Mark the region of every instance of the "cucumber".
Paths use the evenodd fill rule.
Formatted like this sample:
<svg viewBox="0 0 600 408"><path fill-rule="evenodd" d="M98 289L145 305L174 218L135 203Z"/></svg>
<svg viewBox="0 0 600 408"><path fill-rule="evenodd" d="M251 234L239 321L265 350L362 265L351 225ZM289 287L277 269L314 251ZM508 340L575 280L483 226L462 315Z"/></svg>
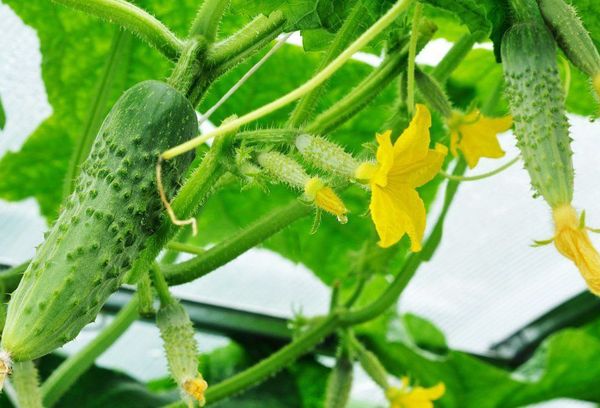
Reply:
<svg viewBox="0 0 600 408"><path fill-rule="evenodd" d="M515 24L505 33L501 47L502 60L506 82L506 90L515 126L514 131L521 154L536 196L541 195L553 208L571 203L573 193L573 169L568 124L565 113L564 95L556 60L556 46L552 35L544 23L534 0L513 0L513 3L519 3L521 8L514 10L517 17Z"/></svg>
<svg viewBox="0 0 600 408"><path fill-rule="evenodd" d="M189 139L197 134L197 119L193 107L183 95L167 84L157 81L145 81L134 86L122 95L107 116L100 129L89 156L83 166L73 194L69 197L57 221L47 234L45 241L37 250L9 304L7 318L0 347L15 361L32 360L48 353L74 338L84 326L93 320L110 294L118 288L124 275L145 246L145 242L159 227L163 218L163 208L156 189L155 166L160 152ZM189 154L163 164L163 181L166 191L174 192L193 157Z"/></svg>
<svg viewBox="0 0 600 408"><path fill-rule="evenodd" d="M563 0L539 0L539 6L546 23L550 26L561 49L573 64L589 76L595 83L600 80L600 55L589 34L578 16L574 7L568 4Z"/></svg>
<svg viewBox="0 0 600 408"><path fill-rule="evenodd" d="M205 402L204 394L208 386L198 370L198 358L199 354L197 342L194 337L193 325L186 311L179 302L175 301L160 307L156 317L156 323L162 338L170 373L180 388L183 399L189 402L196 400L202 407Z"/></svg>

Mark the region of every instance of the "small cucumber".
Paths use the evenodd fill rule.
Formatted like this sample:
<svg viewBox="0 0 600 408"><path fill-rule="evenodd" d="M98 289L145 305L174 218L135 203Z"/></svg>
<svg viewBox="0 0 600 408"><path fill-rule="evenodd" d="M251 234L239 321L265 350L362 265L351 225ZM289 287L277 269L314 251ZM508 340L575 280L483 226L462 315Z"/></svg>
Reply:
<svg viewBox="0 0 600 408"><path fill-rule="evenodd" d="M171 86L159 81L145 81L134 86L122 95L103 122L93 147L77 181L75 190L66 203L57 221L48 233L44 242L38 249L10 301L1 346L15 361L32 360L48 353L75 337L85 325L93 320L110 294L118 288L125 273L143 249L146 241L158 228L163 218L163 208L156 190L155 165L160 152L189 139L197 133L197 119L194 109L185 97ZM182 175L193 158L190 154L163 164L163 181L166 192L176 191Z"/></svg>
<svg viewBox="0 0 600 408"><path fill-rule="evenodd" d="M204 394L208 386L206 382L198 371L198 346L194 336L194 331L192 323L186 311L179 302L173 301L172 303L162 306L157 313L156 322L161 334L170 372L180 388L183 398L188 401L195 400L203 407L205 401Z"/></svg>
<svg viewBox="0 0 600 408"><path fill-rule="evenodd" d="M582 71L591 77L594 82L600 80L600 55L589 34L578 16L574 7L568 4L563 0L539 0L540 9L546 22L551 28L560 47L572 63Z"/></svg>
<svg viewBox="0 0 600 408"><path fill-rule="evenodd" d="M505 33L501 48L507 94L515 126L514 132L525 166L529 174L534 191L545 199L552 208L572 202L573 192L573 177L572 152L570 146L570 139L564 105L564 94L556 62L556 46L552 35L544 23L534 0L513 0L513 3L523 3L522 8L514 10L517 17L515 24Z"/></svg>

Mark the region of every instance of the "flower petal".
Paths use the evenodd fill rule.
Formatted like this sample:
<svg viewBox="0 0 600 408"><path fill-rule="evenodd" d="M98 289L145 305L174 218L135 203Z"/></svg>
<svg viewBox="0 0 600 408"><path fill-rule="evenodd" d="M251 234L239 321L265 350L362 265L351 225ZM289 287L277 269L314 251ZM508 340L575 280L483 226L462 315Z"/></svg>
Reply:
<svg viewBox="0 0 600 408"><path fill-rule="evenodd" d="M372 194L370 207L371 215L380 239L379 245L385 248L395 244L407 233L411 241L411 251L416 252L421 251L421 241L424 235L426 216L425 207L423 202L416 191L406 185L390 184L386 187L372 186Z"/></svg>
<svg viewBox="0 0 600 408"><path fill-rule="evenodd" d="M553 216L555 223L556 233L554 242L556 247L561 254L570 259L575 263L586 282L590 291L597 295L600 295L600 255L596 250L593 245L584 226L580 226L580 221L575 210L569 205L564 205L553 209Z"/></svg>
<svg viewBox="0 0 600 408"><path fill-rule="evenodd" d="M424 159L412 164L411 166L407 167L398 168L394 166L388 175L388 184L406 184L413 188L421 186L433 179L439 172L443 164L445 156L447 155L447 148L443 145L437 144L435 149L429 149Z"/></svg>
<svg viewBox="0 0 600 408"><path fill-rule="evenodd" d="M431 125L431 115L427 107L421 104L417 104L415 114L409 125L398 139L394 145L394 167L409 166L414 163L424 159L429 149L430 138L429 129Z"/></svg>
<svg viewBox="0 0 600 408"><path fill-rule="evenodd" d="M391 142L391 129L381 134L377 134L376 137L378 143L378 147L376 156L377 162L379 166L371 178L370 182L382 186L387 185L387 176L394 163L394 149Z"/></svg>
<svg viewBox="0 0 600 408"><path fill-rule="evenodd" d="M481 157L496 158L502 157L505 153L500 146L496 135L507 130L512 126L512 118L508 116L501 118L488 118L481 115L475 110L479 117L472 117L472 114L465 116L463 124L458 127L461 137L457 146L463 153L470 168L475 167Z"/></svg>

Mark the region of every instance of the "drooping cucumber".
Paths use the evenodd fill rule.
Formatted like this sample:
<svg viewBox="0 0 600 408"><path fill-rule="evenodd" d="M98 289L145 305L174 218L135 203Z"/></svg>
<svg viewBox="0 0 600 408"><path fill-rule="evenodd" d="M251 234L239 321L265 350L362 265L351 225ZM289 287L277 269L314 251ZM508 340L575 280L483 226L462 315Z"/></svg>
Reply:
<svg viewBox="0 0 600 408"><path fill-rule="evenodd" d="M15 361L35 359L61 346L75 337L86 324L93 320L108 297L120 284L124 274L144 248L146 239L156 231L161 222L163 209L156 189L155 166L160 152L189 139L197 133L197 121L194 109L185 97L169 85L158 81L146 81L136 85L124 93L107 116L99 132L89 157L84 164L74 192L68 200L61 214L37 252L10 301L1 346ZM182 175L193 158L190 154L163 164L163 182L167 193L176 191Z"/></svg>
<svg viewBox="0 0 600 408"><path fill-rule="evenodd" d="M535 192L540 195L554 208L571 202L573 194L573 168L571 156L570 139L564 105L564 94L556 62L556 46L552 35L544 23L534 0L512 0L515 5L516 22L504 35L501 50L508 97L515 126L514 132L517 138L519 148Z"/></svg>

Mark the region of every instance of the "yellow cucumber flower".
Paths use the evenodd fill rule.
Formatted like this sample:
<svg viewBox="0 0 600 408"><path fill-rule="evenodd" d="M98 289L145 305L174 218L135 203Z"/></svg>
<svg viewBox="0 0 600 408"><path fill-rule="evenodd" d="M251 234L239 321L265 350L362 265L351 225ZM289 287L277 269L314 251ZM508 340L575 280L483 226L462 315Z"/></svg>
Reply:
<svg viewBox="0 0 600 408"><path fill-rule="evenodd" d="M500 118L489 118L482 115L480 111L476 109L466 115L455 110L447 122L451 132L450 149L454 156L458 155L457 150L461 150L469 167L474 168L481 157L494 158L501 158L505 153L501 148L497 138L498 134L506 131L512 127L512 119L511 115Z"/></svg>
<svg viewBox="0 0 600 408"><path fill-rule="evenodd" d="M447 149L441 145L437 145L435 149L429 149L430 139L429 129L431 125L431 115L426 106L417 104L415 116L393 146L391 140L391 130L377 135L378 148L376 156L377 163L363 163L357 169L355 175L357 179L366 180L372 189L370 208L371 215L380 239L379 246L388 247L396 243L407 233L410 238L412 252L421 251L421 242L425 231L426 216L425 205L415 189L434 178L441 168Z"/></svg>
<svg viewBox="0 0 600 408"><path fill-rule="evenodd" d="M439 383L432 387L426 388L418 386L416 387L410 387L408 378L403 376L401 385L399 388L391 387L386 390L386 396L390 403L390 408L433 408L434 406L433 401L440 399L445 394L445 387L444 383Z"/></svg>
<svg viewBox="0 0 600 408"><path fill-rule="evenodd" d="M570 204L566 204L553 209L553 216L555 224L555 231L554 244L560 253L574 262L585 280L591 292L600 296L600 255L593 246L589 237L585 226L580 221L575 210Z"/></svg>
<svg viewBox="0 0 600 408"><path fill-rule="evenodd" d="M188 380L183 383L182 387L185 392L189 395L193 397L198 403L200 407L204 406L206 402L205 397L205 391L207 390L208 386L207 382L200 376L194 379Z"/></svg>
<svg viewBox="0 0 600 408"><path fill-rule="evenodd" d="M331 214L335 215L340 223L346 223L348 210L347 209L342 201L331 188L326 186L320 178L316 177L312 177L305 183L304 190L305 195L310 201L314 202L317 207L322 209Z"/></svg>

